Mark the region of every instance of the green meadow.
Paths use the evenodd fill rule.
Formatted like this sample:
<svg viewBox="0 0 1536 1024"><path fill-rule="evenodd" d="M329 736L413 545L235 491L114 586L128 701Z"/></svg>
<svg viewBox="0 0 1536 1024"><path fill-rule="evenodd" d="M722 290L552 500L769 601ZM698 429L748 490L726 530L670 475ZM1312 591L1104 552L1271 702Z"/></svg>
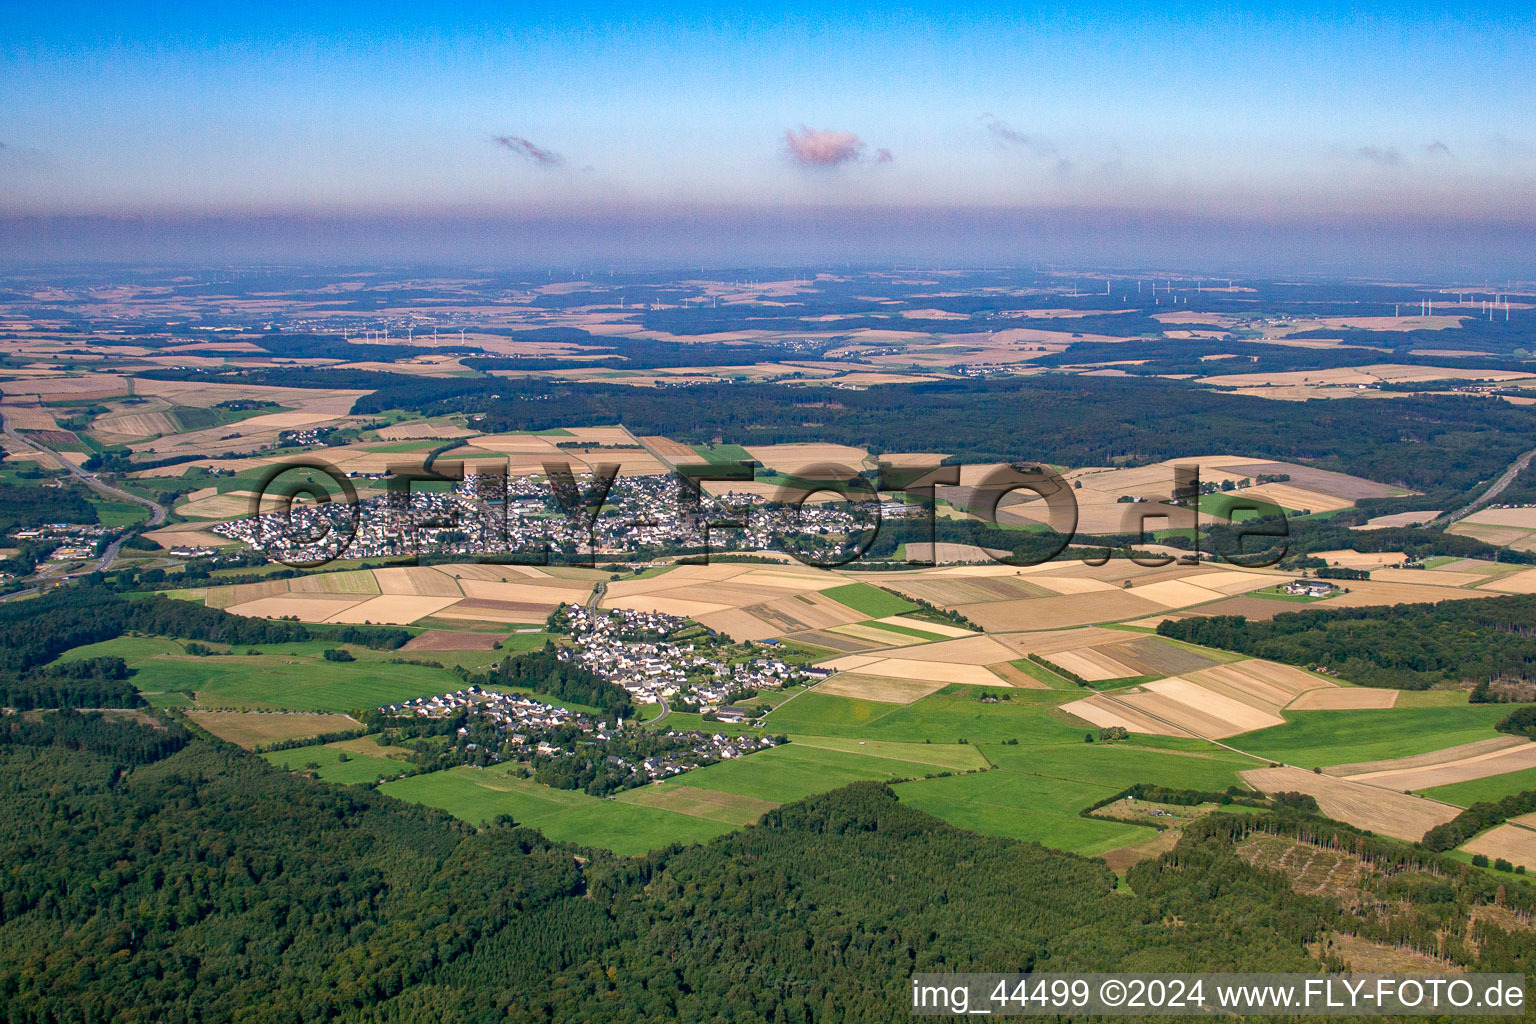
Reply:
<svg viewBox="0 0 1536 1024"><path fill-rule="evenodd" d="M867 583L857 582L827 589L821 592L826 596L871 618L887 617L917 610L919 606L897 595Z"/></svg>
<svg viewBox="0 0 1536 1024"><path fill-rule="evenodd" d="M676 843L701 842L734 829L729 823L623 801L603 799L572 791L558 790L508 775L504 770L459 767L381 784L378 790L400 799L440 808L472 824L483 824L507 813L519 824L536 828L552 839L608 849L620 854L638 855Z"/></svg>
<svg viewBox="0 0 1536 1024"><path fill-rule="evenodd" d="M1508 708L1497 705L1468 705L1339 711L1287 712L1287 724L1244 734L1228 740L1233 746L1273 760L1308 768L1409 756L1497 736L1492 727L1508 714Z"/></svg>
<svg viewBox="0 0 1536 1024"><path fill-rule="evenodd" d="M319 745L264 753L259 755L275 766L287 770L300 770L312 762L320 765L316 773L322 780L342 784L366 783L398 775L409 767L406 763L390 758L348 753L345 761L341 760L343 752L328 746Z"/></svg>
<svg viewBox="0 0 1536 1024"><path fill-rule="evenodd" d="M1465 807L1480 802L1494 802L1509 796L1530 790L1536 790L1536 767L1489 777L1422 790L1420 794L1439 800Z"/></svg>

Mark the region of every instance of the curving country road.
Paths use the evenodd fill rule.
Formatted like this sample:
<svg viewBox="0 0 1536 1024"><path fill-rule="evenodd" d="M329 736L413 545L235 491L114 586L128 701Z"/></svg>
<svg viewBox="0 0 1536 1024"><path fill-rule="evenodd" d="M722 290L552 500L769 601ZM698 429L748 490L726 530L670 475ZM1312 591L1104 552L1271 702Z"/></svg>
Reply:
<svg viewBox="0 0 1536 1024"><path fill-rule="evenodd" d="M166 508L152 500L112 486L66 459L60 454L33 440L23 437L12 428L9 415L0 407L0 429L7 439L19 447L29 449L49 456L74 477L94 490L113 499L124 500L145 506L150 510L149 527L162 525L168 513ZM103 553L96 565L97 571L105 571L113 564L122 545L127 538L125 534L112 542Z"/></svg>

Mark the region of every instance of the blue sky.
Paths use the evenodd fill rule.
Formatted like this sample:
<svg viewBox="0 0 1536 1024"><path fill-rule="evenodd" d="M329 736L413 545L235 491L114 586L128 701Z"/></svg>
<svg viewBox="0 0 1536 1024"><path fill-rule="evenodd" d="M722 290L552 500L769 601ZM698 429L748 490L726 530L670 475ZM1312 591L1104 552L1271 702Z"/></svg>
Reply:
<svg viewBox="0 0 1536 1024"><path fill-rule="evenodd" d="M1525 226L1536 220L1536 13L1534 9L1237 5L764 5L738 10L649 5L459 5L450 16L422 4L319 4L31 5L10 9L0 59L0 215L168 218L451 218L597 225L660 217L707 231L713 219L814 218L817 211L922 217L953 209L1050 218L1069 212L1325 228L1346 224Z"/></svg>

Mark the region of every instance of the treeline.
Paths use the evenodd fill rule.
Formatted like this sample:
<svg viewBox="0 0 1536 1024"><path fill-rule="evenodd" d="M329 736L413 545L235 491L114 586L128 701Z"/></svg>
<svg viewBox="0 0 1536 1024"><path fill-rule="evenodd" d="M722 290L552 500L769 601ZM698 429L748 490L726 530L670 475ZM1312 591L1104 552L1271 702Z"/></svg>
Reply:
<svg viewBox="0 0 1536 1024"><path fill-rule="evenodd" d="M98 712L84 713L71 709L45 712L37 717L14 715L0 718L0 752L19 747L54 748L99 755L122 767L150 764L178 751L189 742L190 734L181 724L167 720L157 720L151 725L119 720Z"/></svg>
<svg viewBox="0 0 1536 1024"><path fill-rule="evenodd" d="M1485 559L1520 564L1536 564L1536 553L1495 546L1471 537L1446 533L1442 528L1388 527L1364 531L1351 528L1351 524L1390 510L1397 512L1399 503L1384 499L1362 503L1370 506L1323 520L1289 517L1283 521L1275 516L1249 519L1239 524L1215 524L1202 527L1200 548L1207 553L1239 552L1251 564L1279 564L1288 568L1324 568L1327 560L1316 557L1316 553L1352 548L1361 552L1402 552L1412 561L1438 556ZM1171 546L1190 548L1194 546L1185 536L1173 535L1163 538ZM1440 496L1458 501L1461 493L1443 489ZM1420 508L1429 500L1421 496L1415 503Z"/></svg>
<svg viewBox="0 0 1536 1024"><path fill-rule="evenodd" d="M965 462L1034 460L1075 465L1104 465L1156 461L1203 451L1224 451L1306 463L1432 494L1457 494L1496 476L1528 443L1528 415L1507 403L1450 395L1421 395L1388 402L1278 403L1161 379L1058 376L914 383L837 393L837 409L826 408L824 398L772 384L726 383L644 390L615 385L479 377L435 378L365 371L285 368L232 371L147 371L147 376L168 379L370 390L353 407L359 416L400 408L426 415L467 412L479 415L481 428L493 432L622 423L641 434L663 434L692 444L724 439L738 443L835 442L872 447L876 452L942 450Z"/></svg>
<svg viewBox="0 0 1536 1024"><path fill-rule="evenodd" d="M126 663L120 657L98 657L44 666L21 676L0 675L0 706L22 711L44 708L128 708L144 706L146 702L130 682Z"/></svg>
<svg viewBox="0 0 1536 1024"><path fill-rule="evenodd" d="M526 688L561 700L598 708L602 711L615 713L620 718L634 715L634 707L630 694L622 687L603 679L574 662L560 659L553 644L547 641L542 649L504 658L484 671L467 675L466 681L475 685Z"/></svg>
<svg viewBox="0 0 1536 1024"><path fill-rule="evenodd" d="M98 517L94 506L88 501L86 488L72 480L64 480L55 487L52 483L29 485L0 482L0 536L16 529L35 527L56 522L87 525L98 523Z"/></svg>
<svg viewBox="0 0 1536 1024"><path fill-rule="evenodd" d="M1169 856L1135 865L1126 876L1137 892L1154 898L1199 878L1213 902L1222 903L1233 890L1252 884L1236 866L1243 863L1239 848L1255 837L1288 839L1358 861L1366 877L1360 883L1364 898L1359 904L1332 896L1309 897L1293 891L1291 877L1275 869L1256 873L1276 883L1291 900L1282 906L1254 904L1239 896L1249 911L1276 913L1299 930L1315 925L1328 970L1348 970L1348 964L1327 952L1331 932L1355 936L1386 947L1415 951L1476 970L1518 970L1536 951L1536 936L1524 924L1500 925L1476 912L1480 907L1499 905L1515 913L1517 922L1528 922L1536 907L1536 889L1511 877L1501 878L1424 847L1372 834L1311 814L1213 814L1185 827L1184 838Z"/></svg>
<svg viewBox="0 0 1536 1024"><path fill-rule="evenodd" d="M309 627L294 621L251 618L159 595L143 600L129 600L101 586L82 585L57 588L35 598L0 605L0 672L25 673L78 646L104 641L132 632L246 647L307 640L315 637L391 650L408 640L411 634L401 629L374 630L362 627Z"/></svg>
<svg viewBox="0 0 1536 1024"><path fill-rule="evenodd" d="M1158 626L1159 635L1300 666L1318 666L1360 685L1424 690L1440 682L1471 682L1528 681L1536 679L1536 595L1514 596L1433 603L1306 610L1279 614L1269 621L1250 620L1242 616L1194 617L1180 621L1166 620Z"/></svg>
<svg viewBox="0 0 1536 1024"><path fill-rule="evenodd" d="M127 773L109 758L40 748L0 748L0 855L29 869L0 874L0 1013L11 1024L80 1020L288 1022L502 1020L572 1024L589 1020L885 1023L907 1013L911 972L1044 967L1066 970L1241 968L1298 971L1314 966L1301 947L1311 937L1257 872L1234 867L1215 902L1199 879L1168 880L1155 899L1115 892L1115 876L1100 862L957 829L899 803L889 788L869 782L771 811L761 824L708 843L632 859L551 843L532 831L500 825L476 831L444 815L356 787L334 786L283 773L235 749L194 739L184 750Z"/></svg>
<svg viewBox="0 0 1536 1024"><path fill-rule="evenodd" d="M1446 916L1498 898L1521 914L1533 909L1531 887L1497 880L1428 852L1301 815L1213 815L1189 826L1175 851L1131 868L1127 894L1103 862L958 829L902 804L883 784L862 783L767 812L761 823L705 844L628 858L562 845L504 822L479 829L364 788L335 786L282 772L237 749L197 739L151 762L75 747L67 725L46 742L0 744L0 858L28 869L0 873L0 1019L16 1024L80 1020L311 1022L519 1021L570 1024L589 1020L884 1023L910 1013L910 975L917 971L1316 971L1305 947L1336 931L1377 928L1383 940L1422 941L1442 919L1398 915L1377 924L1355 918L1336 898L1296 894L1287 876L1245 864L1234 845L1258 831L1328 844L1370 858L1373 866L1427 868L1444 874L1391 873L1379 899ZM1532 935L1485 930L1451 951L1480 970L1517 970L1532 954Z"/></svg>
<svg viewBox="0 0 1536 1024"><path fill-rule="evenodd" d="M1450 821L1430 829L1422 838L1421 845L1430 850L1440 852L1455 849L1479 833L1503 823L1511 818L1536 811L1536 790L1528 790L1502 798L1496 802L1477 802Z"/></svg>
<svg viewBox="0 0 1536 1024"><path fill-rule="evenodd" d="M1516 710L1495 725L1495 730L1506 734L1519 735L1536 740L1536 706L1526 706Z"/></svg>
<svg viewBox="0 0 1536 1024"><path fill-rule="evenodd" d="M1043 366L1067 366L1113 361L1135 375L1189 374L1199 377L1228 374L1268 373L1334 369L1378 362L1477 370L1529 372L1529 365L1520 360L1496 355L1457 357L1413 355L1411 348L1416 343L1400 337L1398 332L1355 332L1358 347L1344 345L1322 348L1306 348L1248 340L1236 349L1226 340L1156 338L1116 342L1077 341L1062 351L1043 355L1031 362ZM1379 352L1384 342L1398 347L1389 356ZM1236 357L1211 360L1211 356L1229 356L1236 351ZM1410 385L1423 391L1423 382ZM1337 331L1326 335L1336 339Z"/></svg>

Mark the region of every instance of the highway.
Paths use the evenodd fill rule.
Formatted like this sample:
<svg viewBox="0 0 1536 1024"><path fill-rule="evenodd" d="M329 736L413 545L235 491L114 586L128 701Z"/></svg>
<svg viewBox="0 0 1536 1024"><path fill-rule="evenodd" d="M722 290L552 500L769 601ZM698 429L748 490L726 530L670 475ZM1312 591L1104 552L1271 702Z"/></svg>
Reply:
<svg viewBox="0 0 1536 1024"><path fill-rule="evenodd" d="M159 526L165 521L168 511L165 507L149 499L112 486L64 458L61 454L19 434L12 427L8 414L0 407L0 426L5 437L17 447L29 449L49 456L71 475L97 492L115 500L127 501L145 506L150 510L149 527ZM114 563L121 547L126 539L126 534L113 541L98 560L95 569L104 572ZM23 595L19 593L9 596L14 597Z"/></svg>
<svg viewBox="0 0 1536 1024"><path fill-rule="evenodd" d="M1440 517L1436 522L1444 520L1448 526L1466 517L1484 505L1489 504L1510 485L1516 476L1527 467L1536 455L1536 448L1518 457L1479 497L1469 504L1445 516Z"/></svg>

